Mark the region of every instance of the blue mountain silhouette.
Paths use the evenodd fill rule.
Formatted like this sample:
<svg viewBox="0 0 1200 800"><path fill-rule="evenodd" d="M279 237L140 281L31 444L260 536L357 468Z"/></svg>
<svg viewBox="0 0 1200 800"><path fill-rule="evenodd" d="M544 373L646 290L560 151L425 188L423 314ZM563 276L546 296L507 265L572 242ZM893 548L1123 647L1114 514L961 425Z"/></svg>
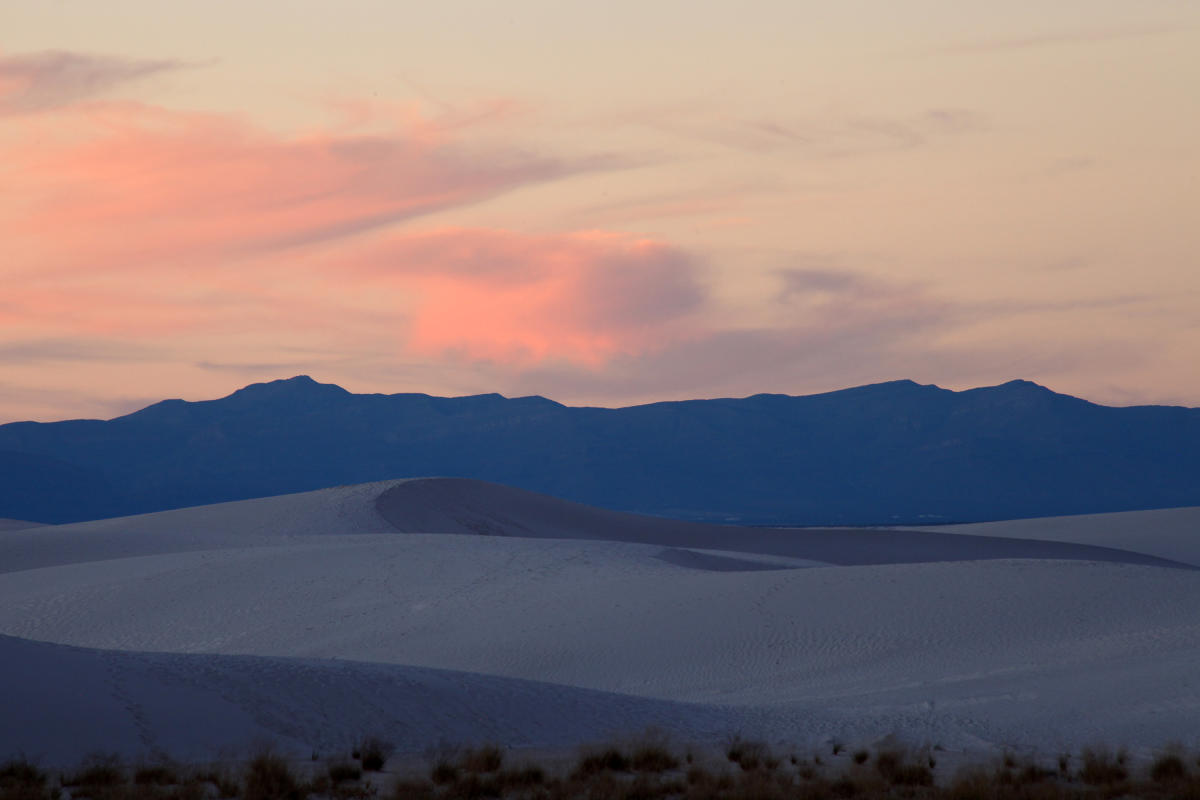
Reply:
<svg viewBox="0 0 1200 800"><path fill-rule="evenodd" d="M497 482L608 508L699 520L801 525L933 523L1200 505L1200 409L1162 406L1105 407L1022 381L957 392L904 380L800 397L764 394L744 398L665 402L617 409L569 407L541 397L507 398L497 394L444 398L420 394L356 394L300 376L246 387L222 399L200 402L168 400L108 421L20 422L0 427L0 517L67 522L408 476L460 476Z"/></svg>

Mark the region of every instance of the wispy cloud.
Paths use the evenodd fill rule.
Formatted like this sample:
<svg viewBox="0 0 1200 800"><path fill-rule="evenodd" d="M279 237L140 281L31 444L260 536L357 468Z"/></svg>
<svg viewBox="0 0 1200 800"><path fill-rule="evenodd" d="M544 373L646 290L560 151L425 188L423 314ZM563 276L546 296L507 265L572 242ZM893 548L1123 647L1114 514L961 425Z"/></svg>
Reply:
<svg viewBox="0 0 1200 800"><path fill-rule="evenodd" d="M161 348L141 343L113 340L58 338L0 341L0 365L35 364L50 362L131 362L161 359L165 353Z"/></svg>
<svg viewBox="0 0 1200 800"><path fill-rule="evenodd" d="M154 75L191 66L183 62L169 59L149 60L63 51L46 51L35 53L0 56L0 115L32 113L57 108L97 96L115 87Z"/></svg>
<svg viewBox="0 0 1200 800"><path fill-rule="evenodd" d="M0 199L0 229L10 253L27 253L24 259L9 258L0 270L12 276L33 263L41 279L67 273L104 274L186 269L219 270L242 259L363 234L435 212L476 203L519 188L583 172L621 167L613 159L585 157L569 161L519 150L468 148L436 120L409 118L383 132L313 132L300 136L279 136L229 116L179 112L132 104L91 104L24 123L7 147L6 197Z"/></svg>
<svg viewBox="0 0 1200 800"><path fill-rule="evenodd" d="M962 54L996 52L1048 47L1089 45L1133 38L1143 38L1177 33L1188 30L1189 26L1177 24L1153 24L1118 27L1035 33L1021 36L1006 36L955 43L936 48L933 52Z"/></svg>
<svg viewBox="0 0 1200 800"><path fill-rule="evenodd" d="M826 113L807 116L777 116L751 119L731 117L726 113L717 114L702 107L682 111L646 112L630 118L635 122L660 131L689 139L715 144L736 150L767 155L784 151L806 154L814 158L838 158L884 152L908 150L929 145L944 138L985 130L989 124L986 116L975 110L959 108L931 108L906 116L890 116L856 113Z"/></svg>

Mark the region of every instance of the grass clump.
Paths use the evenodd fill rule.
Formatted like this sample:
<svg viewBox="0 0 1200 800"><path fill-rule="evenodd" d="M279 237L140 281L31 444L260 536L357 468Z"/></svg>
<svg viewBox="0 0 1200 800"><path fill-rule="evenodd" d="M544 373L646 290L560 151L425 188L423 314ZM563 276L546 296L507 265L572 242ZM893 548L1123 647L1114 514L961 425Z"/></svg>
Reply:
<svg viewBox="0 0 1200 800"><path fill-rule="evenodd" d="M244 770L242 800L301 800L309 794L292 772L286 761L281 757L269 752L264 752L251 760Z"/></svg>
<svg viewBox="0 0 1200 800"><path fill-rule="evenodd" d="M659 773L677 769L680 765L680 761L664 745L650 744L643 744L632 752L629 759L631 768L635 771L642 772Z"/></svg>
<svg viewBox="0 0 1200 800"><path fill-rule="evenodd" d="M192 776L192 782L211 785L215 791L216 797L220 800L237 797L241 792L241 786L237 778L224 768L211 767L197 772Z"/></svg>
<svg viewBox="0 0 1200 800"><path fill-rule="evenodd" d="M349 761L335 762L328 765L327 772L329 780L335 785L351 781L356 781L361 779L363 771L359 765Z"/></svg>
<svg viewBox="0 0 1200 800"><path fill-rule="evenodd" d="M430 779L433 784L441 786L451 784L457 781L459 777L459 769L455 764L443 759L435 763L430 772Z"/></svg>
<svg viewBox="0 0 1200 800"><path fill-rule="evenodd" d="M772 769L778 766L779 761L772 756L765 742L760 741L744 740L737 738L732 741L726 749L726 757L729 761L738 765L743 771L750 771L765 767Z"/></svg>
<svg viewBox="0 0 1200 800"><path fill-rule="evenodd" d="M906 753L900 750L885 750L877 753L875 761L875 769L879 776L886 782L894 786L929 786L933 784L933 773L927 765L909 760Z"/></svg>
<svg viewBox="0 0 1200 800"><path fill-rule="evenodd" d="M134 771L133 778L134 784L138 786L170 786L180 784L181 780L177 771L172 765L164 764L143 765Z"/></svg>
<svg viewBox="0 0 1200 800"><path fill-rule="evenodd" d="M459 765L462 770L470 774L487 774L499 771L503 764L504 754L500 747L493 745L485 745L477 748L466 750L460 758Z"/></svg>
<svg viewBox="0 0 1200 800"><path fill-rule="evenodd" d="M382 770L387 760L391 756L393 749L391 743L381 737L369 736L362 740L352 754L352 757L360 761L363 770L377 772Z"/></svg>
<svg viewBox="0 0 1200 800"><path fill-rule="evenodd" d="M48 775L25 757L19 757L0 764L0 800L55 800L59 793L58 788L48 788Z"/></svg>
<svg viewBox="0 0 1200 800"><path fill-rule="evenodd" d="M22 757L9 760L0 765L0 787L23 786L43 786L47 783L48 775L26 758Z"/></svg>
<svg viewBox="0 0 1200 800"><path fill-rule="evenodd" d="M427 781L407 779L398 780L392 787L391 800L432 800L435 792L433 785Z"/></svg>
<svg viewBox="0 0 1200 800"><path fill-rule="evenodd" d="M1114 753L1106 748L1085 748L1080 755L1082 765L1079 772L1079 778L1086 784L1098 786L1109 786L1124 782L1128 777L1128 771L1126 767L1126 755L1123 750Z"/></svg>
<svg viewBox="0 0 1200 800"><path fill-rule="evenodd" d="M1186 780L1188 776L1188 771L1185 761L1178 753L1171 752L1158 757L1151 766L1150 775L1152 781L1161 784L1168 784L1180 782Z"/></svg>
<svg viewBox="0 0 1200 800"><path fill-rule="evenodd" d="M65 774L61 777L61 784L66 787L93 788L108 788L118 786L125 782L125 772L119 757L115 755L94 755L89 757L73 772ZM73 792L73 797L79 793Z"/></svg>
<svg viewBox="0 0 1200 800"><path fill-rule="evenodd" d="M631 766L629 759L618 749L614 747L608 747L601 750L583 753L571 777L578 779L591 777L606 772L628 772Z"/></svg>

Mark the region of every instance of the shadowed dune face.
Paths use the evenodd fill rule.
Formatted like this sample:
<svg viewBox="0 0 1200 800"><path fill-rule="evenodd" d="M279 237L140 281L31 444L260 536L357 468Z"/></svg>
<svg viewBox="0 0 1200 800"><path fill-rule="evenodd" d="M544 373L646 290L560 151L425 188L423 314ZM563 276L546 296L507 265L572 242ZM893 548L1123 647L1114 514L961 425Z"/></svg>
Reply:
<svg viewBox="0 0 1200 800"><path fill-rule="evenodd" d="M395 529L402 532L431 532L503 536L603 540L658 545L668 548L701 549L767 555L835 565L893 564L1004 559L1067 559L1192 568L1189 564L1130 550L1081 543L986 535L961 536L949 533L903 529L806 528L784 529L711 525L604 510L493 483L469 479L435 478L402 481L379 493L374 509ZM677 563L690 563L703 570L702 559L667 555Z"/></svg>
<svg viewBox="0 0 1200 800"><path fill-rule="evenodd" d="M0 635L0 660L5 666L6 681L0 682L0 707L5 708L5 724L0 732L0 753L26 752L52 764L74 764L84 753L117 752L128 754L143 752L148 741L175 758L208 759L230 747L251 752L264 741L298 752L349 752L366 731L386 729L390 742L405 752L417 752L441 740L470 744L501 741L514 746L555 747L572 746L605 737L615 731L635 731L649 723L675 736L703 732L714 738L747 723L747 714L729 710L488 675L390 664L202 654L127 652L55 645Z"/></svg>

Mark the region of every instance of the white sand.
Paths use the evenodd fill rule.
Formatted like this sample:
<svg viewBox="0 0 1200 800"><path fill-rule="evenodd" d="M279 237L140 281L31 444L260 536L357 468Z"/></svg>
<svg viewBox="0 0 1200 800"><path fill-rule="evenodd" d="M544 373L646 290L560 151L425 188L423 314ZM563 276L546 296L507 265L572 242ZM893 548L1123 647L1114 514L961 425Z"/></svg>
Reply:
<svg viewBox="0 0 1200 800"><path fill-rule="evenodd" d="M1036 524L993 535L891 531L763 531L728 529L613 514L472 481L433 480L381 483L121 519L0 534L0 635L0 660L7 674L0 707L17 708L28 722L0 727L0 754L19 748L66 760L88 751L96 740L130 753L160 747L195 757L217 746L269 735L295 750L334 748L375 730L414 750L443 738L560 746L656 724L683 739L718 740L737 731L808 744L835 737L866 742L889 734L954 748L1016 746L1052 750L1101 741L1153 747L1174 739L1193 743L1200 706L1200 571L1163 562L1190 554L1159 541L1185 541L1187 532L1153 535L1147 552L1135 535L1092 537L1057 521L1055 544L1038 543Z"/></svg>
<svg viewBox="0 0 1200 800"><path fill-rule="evenodd" d="M1106 547L1136 550L1143 553L1200 566L1200 506L1168 509L1018 520L948 526L929 529L942 532L990 537L1037 538L1049 541L1096 545Z"/></svg>
<svg viewBox="0 0 1200 800"><path fill-rule="evenodd" d="M29 521L4 518L0 518L0 531L8 531L32 528L41 526L43 524Z"/></svg>

